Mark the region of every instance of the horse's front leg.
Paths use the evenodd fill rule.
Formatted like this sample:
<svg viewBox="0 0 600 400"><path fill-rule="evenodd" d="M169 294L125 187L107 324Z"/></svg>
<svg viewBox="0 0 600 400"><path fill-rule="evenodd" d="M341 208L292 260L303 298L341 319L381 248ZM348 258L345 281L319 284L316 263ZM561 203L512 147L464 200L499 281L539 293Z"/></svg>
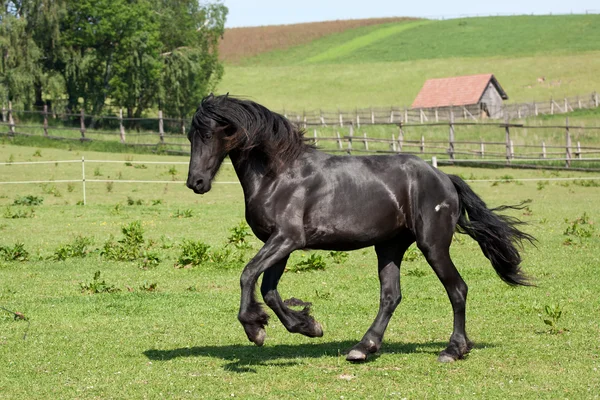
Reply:
<svg viewBox="0 0 600 400"><path fill-rule="evenodd" d="M257 301L255 297L255 288L259 275L281 261L286 260L290 253L297 248L294 241L279 235L273 235L265 244L253 258L245 267L240 278L241 294L240 308L238 318L244 329L249 340L259 346L263 345L266 335L264 327L268 322L268 316Z"/></svg>
<svg viewBox="0 0 600 400"><path fill-rule="evenodd" d="M285 269L288 258L287 255L285 258L277 262L270 268L265 271L263 277L261 287L261 293L266 304L272 309L279 319L289 332L302 334L309 337L320 337L324 334L321 325L310 316L309 311L310 304L295 299L298 304L306 306L303 310L297 311L289 308L281 298L277 290L278 283Z"/></svg>

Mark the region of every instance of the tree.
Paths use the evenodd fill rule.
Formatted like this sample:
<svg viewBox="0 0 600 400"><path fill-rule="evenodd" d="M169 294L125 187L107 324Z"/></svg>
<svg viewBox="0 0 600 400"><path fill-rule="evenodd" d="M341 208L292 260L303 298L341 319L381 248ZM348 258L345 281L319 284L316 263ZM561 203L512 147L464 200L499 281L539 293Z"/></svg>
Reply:
<svg viewBox="0 0 600 400"><path fill-rule="evenodd" d="M162 54L164 67L162 73L162 88L159 101L159 107L163 109L170 115L182 118L194 112L201 100L208 92L212 91L223 75L223 68L218 59L218 41L224 32L224 24L228 10L222 3L216 3L200 6L196 0L158 0L160 19L160 26L161 41L163 45Z"/></svg>
<svg viewBox="0 0 600 400"><path fill-rule="evenodd" d="M2 1L0 15L0 101L12 101L15 106L28 108L33 105L35 97L35 84L41 74L39 63L42 54L27 30L26 20L22 14L23 9L20 2Z"/></svg>

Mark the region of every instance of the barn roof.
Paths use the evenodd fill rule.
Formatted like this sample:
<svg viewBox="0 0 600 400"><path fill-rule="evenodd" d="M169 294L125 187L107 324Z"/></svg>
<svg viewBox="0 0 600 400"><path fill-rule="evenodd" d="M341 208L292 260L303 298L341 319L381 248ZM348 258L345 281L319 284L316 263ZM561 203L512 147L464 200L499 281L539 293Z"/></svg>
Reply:
<svg viewBox="0 0 600 400"><path fill-rule="evenodd" d="M492 73L475 75L434 79L430 79L425 82L421 90L412 104L412 108L430 108L454 106L461 106L478 104L488 85L491 81L500 95L505 101L508 97Z"/></svg>

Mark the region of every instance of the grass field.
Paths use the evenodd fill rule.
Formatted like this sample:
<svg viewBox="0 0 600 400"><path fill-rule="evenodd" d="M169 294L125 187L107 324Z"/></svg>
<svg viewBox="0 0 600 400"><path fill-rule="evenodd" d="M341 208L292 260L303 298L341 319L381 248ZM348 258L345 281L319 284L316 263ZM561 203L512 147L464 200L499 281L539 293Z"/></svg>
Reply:
<svg viewBox="0 0 600 400"><path fill-rule="evenodd" d="M439 21L414 21L383 24L357 28L326 36L306 44L260 54L226 66L223 80L218 87L219 92L247 96L277 110L304 110L367 107L371 106L410 105L426 79L471 74L494 73L507 93L511 102L541 101L568 96L585 95L599 89L600 15L571 15L565 16L530 16L474 18ZM542 84L536 80L541 77L546 77Z"/></svg>
<svg viewBox="0 0 600 400"><path fill-rule="evenodd" d="M87 206L76 204L82 200L81 183L0 185L0 257L0 306L24 314L31 325L4 311L0 315L0 397L8 399L87 398L337 398L487 398L598 399L600 391L600 299L600 282L596 277L600 260L599 209L600 181L584 173L448 168L443 170L474 180L470 185L492 206L532 199L530 206L516 215L531 224L525 229L539 239L538 247L526 247L524 269L536 279L537 288L510 288L500 281L474 241L457 235L451 255L469 286L467 329L476 346L467 359L449 365L436 363L436 354L444 348L451 331L451 309L442 286L421 257L402 263L403 300L389 326L381 352L365 364L348 364L343 352L359 340L377 312L378 290L374 252L370 249L351 252L340 265L326 252L318 252L327 265L324 271L285 272L280 287L283 298L296 297L314 303L313 314L324 326L325 336L316 340L289 334L273 316L264 348L251 346L236 318L239 301L240 262L207 262L191 268L174 268L188 239L209 244L214 261L244 214L241 188L237 184L217 183L209 194L197 197L180 183L134 184L119 182L128 179L185 180L187 158L151 155L95 153L81 150L40 149L2 144L0 148L0 161L105 160L119 162L86 164L88 177L114 179L111 189L106 182L87 182ZM81 176L81 164L12 165L0 165L0 180L75 179ZM136 221L140 223L147 253L133 261L114 261L101 254L107 243L125 243L123 229ZM84 257L76 257L67 251L80 237L90 240ZM225 164L216 182L236 181L231 166ZM239 250L247 260L260 245L255 239L248 240L253 250ZM15 261L18 243L29 253L26 261ZM308 258L307 252L293 254L290 267ZM32 198L43 198L42 205L13 205ZM572 177L587 178L579 181L555 180ZM535 178L539 181L517 181L521 178ZM92 294L90 288L108 292Z"/></svg>

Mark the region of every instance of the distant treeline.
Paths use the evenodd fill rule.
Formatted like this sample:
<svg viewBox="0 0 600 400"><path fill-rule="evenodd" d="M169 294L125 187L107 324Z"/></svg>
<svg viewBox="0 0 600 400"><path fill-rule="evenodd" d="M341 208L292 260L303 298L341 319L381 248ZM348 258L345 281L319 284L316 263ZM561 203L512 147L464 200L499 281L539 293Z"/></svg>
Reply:
<svg viewBox="0 0 600 400"><path fill-rule="evenodd" d="M0 103L11 101L14 106L29 109L47 104L53 99L64 99L69 110L83 109L91 114L101 114L108 103L124 108L128 117L140 117L143 111L157 106L169 115L183 117L194 111L203 96L213 89L222 76L223 68L218 58L218 41L223 34L227 8L220 2L201 4L196 0L0 0Z"/></svg>

